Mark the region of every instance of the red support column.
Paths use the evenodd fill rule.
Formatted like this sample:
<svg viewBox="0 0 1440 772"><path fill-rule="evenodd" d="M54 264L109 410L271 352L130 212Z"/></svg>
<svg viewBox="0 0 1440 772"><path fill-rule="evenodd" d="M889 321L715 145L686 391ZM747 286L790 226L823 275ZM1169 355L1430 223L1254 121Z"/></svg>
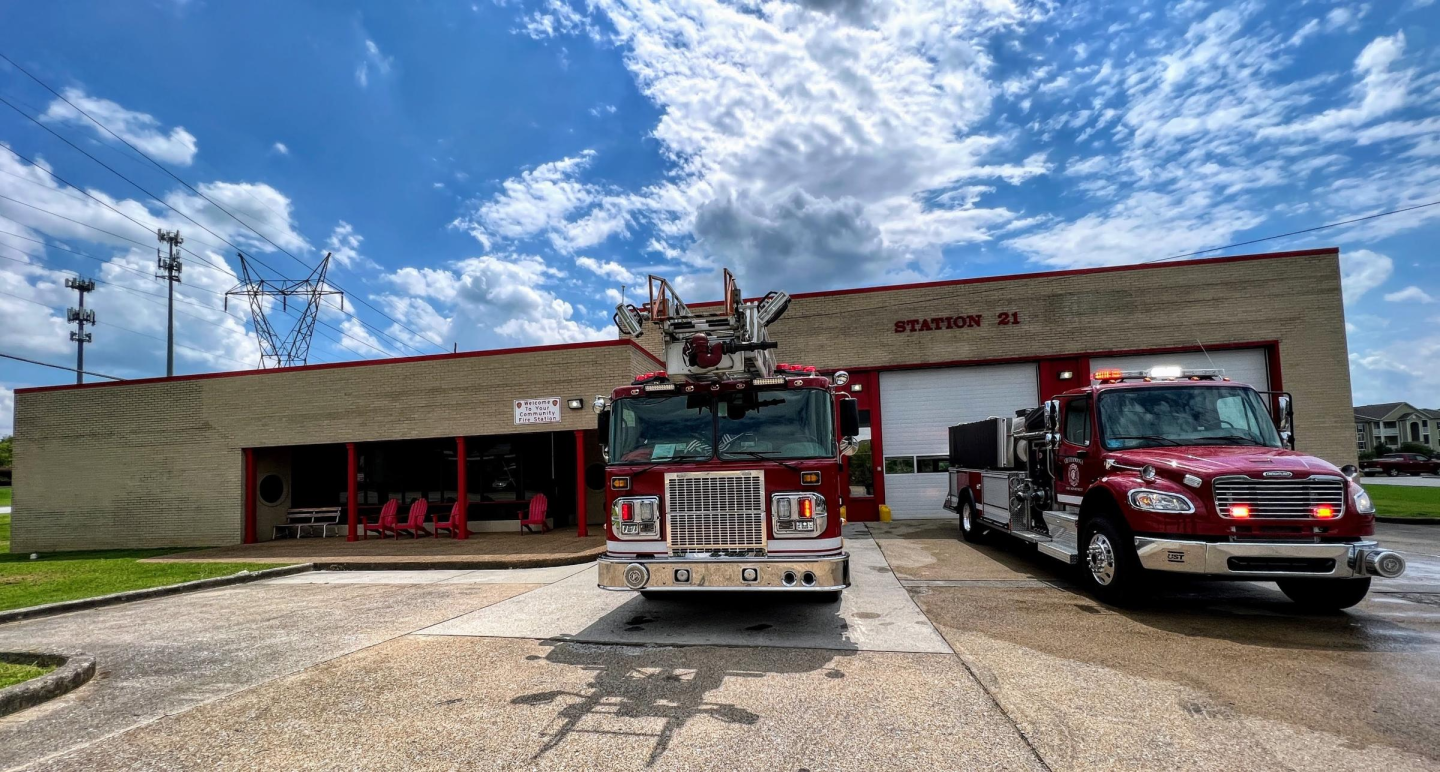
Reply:
<svg viewBox="0 0 1440 772"><path fill-rule="evenodd" d="M457 500L461 506L459 523L454 537L461 540L468 539L468 491L467 468L467 455L465 437L456 437L457 457Z"/></svg>
<svg viewBox="0 0 1440 772"><path fill-rule="evenodd" d="M583 430L574 430L576 458L576 484L577 536L582 538L588 536L587 511L587 493L585 479L586 444Z"/></svg>
<svg viewBox="0 0 1440 772"><path fill-rule="evenodd" d="M251 544L256 542L257 521L256 502L256 471L254 453L253 448L243 448L243 455L243 514L242 543Z"/></svg>
<svg viewBox="0 0 1440 772"><path fill-rule="evenodd" d="M357 479L358 475L358 455L355 443L346 443L347 463L347 480L346 484L347 498L347 541L355 541L358 537L358 527L359 523Z"/></svg>

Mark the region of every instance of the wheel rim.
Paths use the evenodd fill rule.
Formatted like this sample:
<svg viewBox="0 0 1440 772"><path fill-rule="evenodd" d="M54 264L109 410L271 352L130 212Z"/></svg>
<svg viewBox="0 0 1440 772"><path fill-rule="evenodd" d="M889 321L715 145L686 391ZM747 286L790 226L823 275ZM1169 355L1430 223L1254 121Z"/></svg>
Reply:
<svg viewBox="0 0 1440 772"><path fill-rule="evenodd" d="M961 525L963 530L968 533L972 531L973 526L972 519L972 508L968 503L962 504L961 515Z"/></svg>
<svg viewBox="0 0 1440 772"><path fill-rule="evenodd" d="M1108 537L1101 533L1095 533L1090 539L1087 551L1087 566L1094 580L1101 586L1107 586L1114 580L1116 570L1115 551Z"/></svg>

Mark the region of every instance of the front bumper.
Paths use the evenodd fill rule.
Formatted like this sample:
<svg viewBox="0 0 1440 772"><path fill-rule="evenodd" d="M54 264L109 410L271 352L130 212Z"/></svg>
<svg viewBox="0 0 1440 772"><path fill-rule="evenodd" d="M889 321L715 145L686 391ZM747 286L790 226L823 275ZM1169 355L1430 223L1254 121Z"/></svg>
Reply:
<svg viewBox="0 0 1440 772"><path fill-rule="evenodd" d="M1383 549L1374 541L1344 543L1206 542L1136 536L1135 545L1142 566L1148 570L1257 579L1270 579L1298 577L1351 578L1374 576L1393 578L1405 572L1405 561L1398 554Z"/></svg>
<svg viewBox="0 0 1440 772"><path fill-rule="evenodd" d="M834 556L804 560L750 559L664 559L634 560L603 557L599 559L599 588L613 590L661 590L690 591L751 590L781 592L822 592L842 590L850 585L848 553Z"/></svg>

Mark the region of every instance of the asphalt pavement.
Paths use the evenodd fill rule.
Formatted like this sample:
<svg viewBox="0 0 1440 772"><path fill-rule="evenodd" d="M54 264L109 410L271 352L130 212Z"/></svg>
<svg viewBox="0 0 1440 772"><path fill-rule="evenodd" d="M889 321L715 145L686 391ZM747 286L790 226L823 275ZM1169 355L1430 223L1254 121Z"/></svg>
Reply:
<svg viewBox="0 0 1440 772"><path fill-rule="evenodd" d="M1405 475L1393 477L1378 475L1380 476L1366 477L1362 478L1360 482L1365 486L1378 485L1394 485L1414 487L1440 487L1440 476L1432 475L1413 476Z"/></svg>
<svg viewBox="0 0 1440 772"><path fill-rule="evenodd" d="M719 595L693 600L653 600L595 589L593 567L496 571L319 573L0 626L0 648L81 648L99 657L102 676L53 703L0 720L0 767L36 769L252 769L256 768L701 769L1440 769L1440 526L1380 526L1380 539L1408 556L1412 573L1347 613L1301 614L1269 583L1158 582L1154 601L1133 610L1105 607L1078 591L1065 567L1021 544L968 545L949 520L851 526L854 585L837 604Z"/></svg>

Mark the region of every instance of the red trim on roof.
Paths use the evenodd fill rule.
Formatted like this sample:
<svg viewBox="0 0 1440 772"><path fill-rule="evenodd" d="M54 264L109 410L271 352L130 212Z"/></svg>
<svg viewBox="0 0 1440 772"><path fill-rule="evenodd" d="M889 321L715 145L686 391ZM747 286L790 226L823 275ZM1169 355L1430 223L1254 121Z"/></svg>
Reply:
<svg viewBox="0 0 1440 772"><path fill-rule="evenodd" d="M1205 258L1161 263L1119 265L984 277L979 277L916 283L793 293L791 299L799 299L921 289L1007 281L1051 278L1141 270L1216 264L1331 254L1339 255L1339 247L1327 247L1314 249ZM705 301L696 303L687 303L691 308L719 305L721 301Z"/></svg>
<svg viewBox="0 0 1440 772"><path fill-rule="evenodd" d="M663 362L633 340L618 339L613 340L489 350L369 360L360 360L270 369L245 370L201 373L170 377L145 378L128 380L24 388L15 390L15 394L22 394L58 391L211 379L368 366L376 366L530 353L621 346L631 346L662 366Z"/></svg>
<svg viewBox="0 0 1440 772"><path fill-rule="evenodd" d="M1279 340L1265 340L1198 344L1107 350L985 358L978 358L883 365L823 368L827 374L841 369L851 373L909 370L1034 362L1038 363L1045 360L1181 353L1262 348L1267 350L1267 356L1274 353L1274 359L1278 360ZM1275 369L1271 368L1271 377L1275 376Z"/></svg>

